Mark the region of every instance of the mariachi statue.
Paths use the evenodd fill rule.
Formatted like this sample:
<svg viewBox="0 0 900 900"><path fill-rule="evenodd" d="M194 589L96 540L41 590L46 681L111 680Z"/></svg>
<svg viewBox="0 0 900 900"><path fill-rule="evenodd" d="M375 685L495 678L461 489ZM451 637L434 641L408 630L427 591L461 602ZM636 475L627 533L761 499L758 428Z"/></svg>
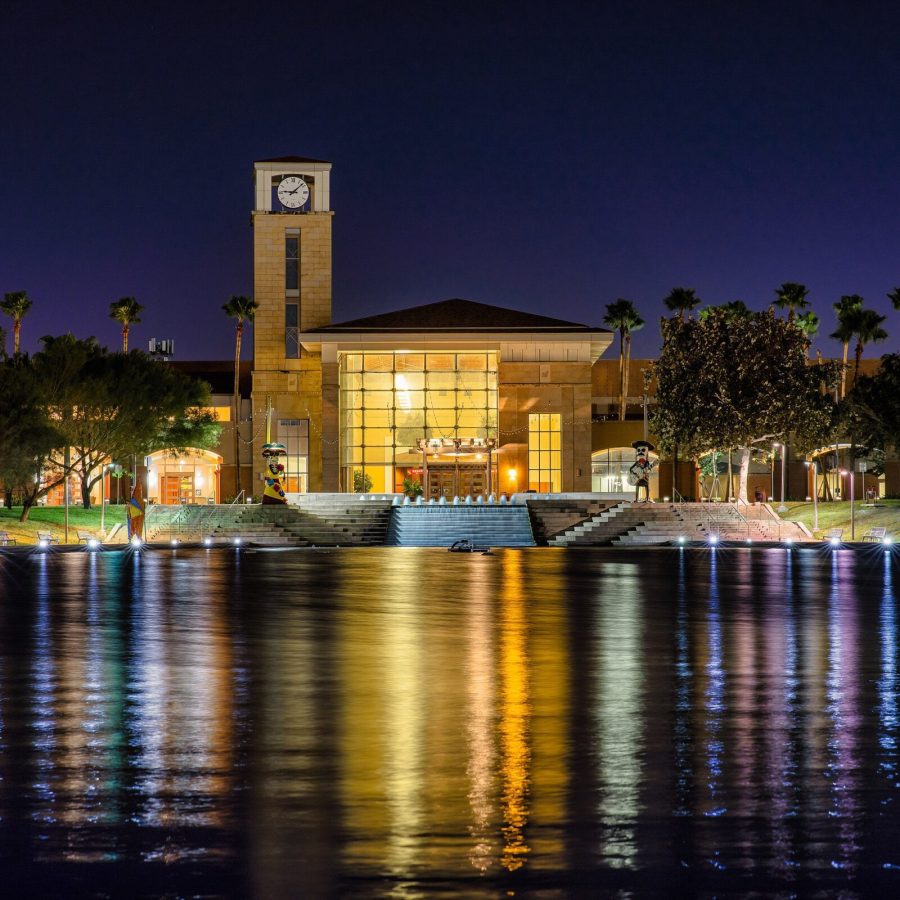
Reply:
<svg viewBox="0 0 900 900"><path fill-rule="evenodd" d="M265 486L262 499L262 505L283 505L287 503L286 495L282 485L282 480L285 474L285 469L280 458L286 454L286 448L281 443L265 443L262 449L262 454L266 462L265 479Z"/></svg>
<svg viewBox="0 0 900 900"><path fill-rule="evenodd" d="M650 502L649 489L650 474L656 463L649 458L649 453L655 449L653 445L643 439L632 443L636 458L629 470L629 480L636 488L635 502Z"/></svg>

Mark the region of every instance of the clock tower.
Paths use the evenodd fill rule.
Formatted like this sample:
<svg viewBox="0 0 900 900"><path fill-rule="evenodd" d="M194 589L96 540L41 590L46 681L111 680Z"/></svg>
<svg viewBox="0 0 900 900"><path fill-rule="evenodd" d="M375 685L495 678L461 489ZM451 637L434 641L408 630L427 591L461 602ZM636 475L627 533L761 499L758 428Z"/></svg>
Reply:
<svg viewBox="0 0 900 900"><path fill-rule="evenodd" d="M288 492L333 489L322 480L322 442L310 440L310 423L323 421L323 374L321 357L299 347L298 334L331 323L332 291L332 213L330 203L331 162L296 156L260 160L254 163L254 207L252 215L254 257L254 298L259 304L254 320L253 407L255 421L264 417L265 408L272 407L271 438L287 445ZM328 412L336 418L337 393L326 389ZM262 462L254 457L254 477L258 479ZM264 438L254 442L255 457ZM336 463L325 467L336 470Z"/></svg>

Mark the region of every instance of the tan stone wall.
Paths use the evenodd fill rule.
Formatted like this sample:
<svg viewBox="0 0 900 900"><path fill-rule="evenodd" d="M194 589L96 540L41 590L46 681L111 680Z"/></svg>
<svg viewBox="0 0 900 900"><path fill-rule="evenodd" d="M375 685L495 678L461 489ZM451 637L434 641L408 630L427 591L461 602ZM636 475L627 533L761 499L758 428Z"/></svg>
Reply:
<svg viewBox="0 0 900 900"><path fill-rule="evenodd" d="M334 410L329 415L327 442L323 440L323 390L321 357L301 351L302 359L285 358L285 304L293 301L299 303L301 331L330 324L332 299L332 213L323 212L295 215L254 213L254 296L259 304L254 323L254 363L252 396L255 421L260 437L254 444L252 489L258 493L264 468L260 452L265 436L266 397L271 397L275 421L280 418L310 419L308 487L310 491L336 490L337 468L337 388L331 400ZM286 229L300 229L300 297L287 297L284 289ZM273 422L273 440L278 428Z"/></svg>
<svg viewBox="0 0 900 900"><path fill-rule="evenodd" d="M332 288L332 213L326 212L300 215L284 215L255 213L253 217L254 239L254 297L259 304L254 323L254 357L256 369L299 369L298 360L285 360L285 303L298 301L300 308L300 329L306 330L327 325L331 320ZM284 285L285 269L285 234L287 229L300 229L300 297L287 298Z"/></svg>
<svg viewBox="0 0 900 900"><path fill-rule="evenodd" d="M270 396L273 409L273 439L276 431L278 419L297 418L310 420L309 441L309 464L308 489L313 492L333 489L323 486L323 447L330 446L323 443L322 366L320 356L310 356L296 361L298 367L296 371L264 371L257 369L253 372L253 398L254 419L259 429L259 437L254 444L253 477L254 492L258 492L264 465L260 452L265 439L265 420L266 398ZM337 416L335 412L334 434L328 436L330 441L337 441ZM336 458L337 448L335 443L330 449Z"/></svg>
<svg viewBox="0 0 900 900"><path fill-rule="evenodd" d="M529 363L501 362L499 366L499 442L501 449L499 460L499 490L505 492L522 491L528 489L528 415L536 413L560 413L562 420L562 491L589 491L591 487L591 367L589 363L552 362ZM511 480L508 474L513 467L517 473L517 480Z"/></svg>

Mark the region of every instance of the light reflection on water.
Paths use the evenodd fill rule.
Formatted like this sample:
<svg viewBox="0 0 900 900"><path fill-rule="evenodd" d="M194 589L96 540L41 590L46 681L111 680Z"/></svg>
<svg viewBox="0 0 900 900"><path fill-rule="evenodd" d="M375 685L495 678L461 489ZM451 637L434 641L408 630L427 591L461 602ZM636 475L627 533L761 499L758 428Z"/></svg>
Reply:
<svg viewBox="0 0 900 900"><path fill-rule="evenodd" d="M185 893L231 896L491 896L524 889L558 897L575 890L592 896L710 894L897 891L900 861L896 572L900 555L874 548L863 555L844 551L498 551L494 557L450 557L441 551L388 549L284 553L131 552L0 557L0 858L4 871L52 894L134 885L136 894Z"/></svg>

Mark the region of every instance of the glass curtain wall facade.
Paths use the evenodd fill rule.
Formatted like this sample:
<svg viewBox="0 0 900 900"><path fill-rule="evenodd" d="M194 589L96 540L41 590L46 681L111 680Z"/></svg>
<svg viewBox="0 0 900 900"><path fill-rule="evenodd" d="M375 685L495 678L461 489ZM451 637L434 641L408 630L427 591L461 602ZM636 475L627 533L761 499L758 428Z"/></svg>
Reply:
<svg viewBox="0 0 900 900"><path fill-rule="evenodd" d="M529 489L542 493L561 492L561 416L557 414L529 414Z"/></svg>
<svg viewBox="0 0 900 900"><path fill-rule="evenodd" d="M628 477L630 468L635 462L635 448L626 448L613 448L596 452L592 456L592 488L593 492L614 493L625 493L634 491L634 487ZM658 497L658 464L650 473L650 497ZM658 454L650 452L649 457L654 463L658 463Z"/></svg>
<svg viewBox="0 0 900 900"><path fill-rule="evenodd" d="M416 447L420 439L446 439L496 438L497 432L497 355L495 351L475 352L443 352L343 353L340 358L340 449L342 490L352 492L404 492L403 480L421 480L423 455Z"/></svg>

